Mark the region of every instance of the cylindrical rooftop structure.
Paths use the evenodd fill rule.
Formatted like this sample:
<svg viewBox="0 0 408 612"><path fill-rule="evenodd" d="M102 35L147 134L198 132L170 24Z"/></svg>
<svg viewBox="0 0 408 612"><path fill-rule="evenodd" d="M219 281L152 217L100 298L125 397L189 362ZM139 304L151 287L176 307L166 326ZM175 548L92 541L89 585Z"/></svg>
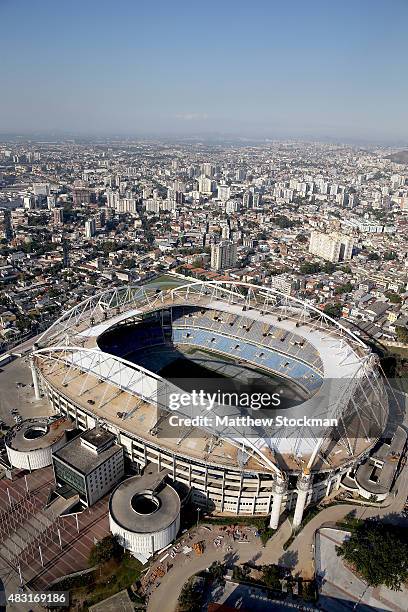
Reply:
<svg viewBox="0 0 408 612"><path fill-rule="evenodd" d="M161 550L169 544L176 538L180 525L180 498L174 488L165 482L165 475L149 473L141 477L137 476L132 477L119 484L112 494L109 503L109 523L112 534L117 535L121 545L139 559L144 562L157 551Z"/></svg>
<svg viewBox="0 0 408 612"><path fill-rule="evenodd" d="M71 421L65 418L39 417L34 419L28 419L15 426L8 432L5 440L5 444L9 461L14 468L26 469L31 471L51 465L52 461L52 452L60 448L66 442L65 431L73 427Z"/></svg>

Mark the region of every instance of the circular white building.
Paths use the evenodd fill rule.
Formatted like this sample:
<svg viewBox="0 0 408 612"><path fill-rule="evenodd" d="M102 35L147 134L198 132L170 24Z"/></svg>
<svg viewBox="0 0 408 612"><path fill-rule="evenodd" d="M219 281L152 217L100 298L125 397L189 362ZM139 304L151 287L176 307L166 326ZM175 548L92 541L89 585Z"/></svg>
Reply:
<svg viewBox="0 0 408 612"><path fill-rule="evenodd" d="M5 440L5 444L9 461L13 467L31 471L51 465L53 451L59 449L66 441L65 431L71 428L72 424L70 420L65 418L45 417L40 417L33 419L28 419L13 427L8 433Z"/></svg>
<svg viewBox="0 0 408 612"><path fill-rule="evenodd" d="M180 525L180 499L175 489L164 481L165 476L151 472L146 472L142 477L136 476L130 478L119 484L112 494L109 503L109 523L112 534L117 535L120 544L143 562L156 552L166 547L176 538Z"/></svg>

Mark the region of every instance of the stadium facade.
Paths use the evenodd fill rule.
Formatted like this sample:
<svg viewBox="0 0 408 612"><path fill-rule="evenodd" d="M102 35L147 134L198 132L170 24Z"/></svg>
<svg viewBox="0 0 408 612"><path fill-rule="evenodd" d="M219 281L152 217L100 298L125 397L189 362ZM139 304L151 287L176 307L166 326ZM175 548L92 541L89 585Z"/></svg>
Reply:
<svg viewBox="0 0 408 612"><path fill-rule="evenodd" d="M270 526L276 528L283 510L294 511L293 527L300 526L305 506L325 497L338 487L342 477L364 460L384 430L388 415L387 391L375 357L360 339L341 324L305 302L273 289L241 283L192 281L175 288L161 291L153 286L116 288L91 297L67 312L40 337L30 358L36 396L44 393L57 413L72 419L78 428L84 430L100 425L114 433L128 460L141 471L150 463L167 472L169 480L187 487L196 505L218 512L239 515L270 515ZM174 413L161 399L162 388L166 393L177 388L155 371L141 365L146 354L153 351L197 349L225 360L289 382L297 387L303 399L286 410L287 423L269 427L238 427L217 422L201 427L180 427L176 436L169 422ZM327 423L320 430L296 426L297 419L322 419ZM188 405L177 414L191 419L202 415L203 409ZM242 412L237 408L228 413L238 417Z"/></svg>

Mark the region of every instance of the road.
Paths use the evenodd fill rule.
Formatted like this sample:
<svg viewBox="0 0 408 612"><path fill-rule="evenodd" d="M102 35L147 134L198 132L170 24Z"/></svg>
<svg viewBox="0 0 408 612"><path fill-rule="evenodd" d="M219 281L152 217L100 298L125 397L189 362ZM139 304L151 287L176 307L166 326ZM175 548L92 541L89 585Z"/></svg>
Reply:
<svg viewBox="0 0 408 612"><path fill-rule="evenodd" d="M353 504L340 504L326 508L307 523L288 549L284 550L283 545L291 534L291 527L289 521L285 521L277 532L264 548L259 541L251 544L234 545L232 552L226 554L224 550L218 549L209 549L203 556L184 559L182 565L175 565L160 581L160 585L152 591L148 606L148 612L174 612L181 589L190 576L209 567L213 561L220 561L229 564L243 563L252 559L258 564L280 563L300 573L306 578L310 578L314 575L313 552L314 537L316 530L324 525L341 521L350 512L354 511L358 518L381 517L392 522L408 522L401 515L406 500L408 488L408 465L406 465L400 475L394 488L398 492L387 507L381 508L370 507Z"/></svg>
<svg viewBox="0 0 408 612"><path fill-rule="evenodd" d="M149 601L148 608L148 612L174 612L181 589L190 576L207 568L215 561L221 561L226 564L239 562L243 563L252 559L260 549L259 543L254 551L254 547L247 544L238 544L231 552L227 553L223 550L219 549L209 549L201 556L195 556L189 559L185 558L182 564L173 568L164 576L160 580L160 586L153 591Z"/></svg>

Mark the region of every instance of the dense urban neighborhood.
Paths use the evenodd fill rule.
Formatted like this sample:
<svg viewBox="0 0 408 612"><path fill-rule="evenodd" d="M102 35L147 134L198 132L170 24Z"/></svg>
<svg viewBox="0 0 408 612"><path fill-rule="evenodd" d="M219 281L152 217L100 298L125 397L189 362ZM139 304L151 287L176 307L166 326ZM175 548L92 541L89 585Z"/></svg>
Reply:
<svg viewBox="0 0 408 612"><path fill-rule="evenodd" d="M2 350L48 326L62 311L98 291L118 284L143 282L168 271L207 280L231 279L272 288L303 299L367 337L389 345L408 344L408 170L392 149L314 143L286 142L207 144L185 141L174 143L130 140L33 142L13 139L0 145L0 281L1 285L0 334Z"/></svg>

